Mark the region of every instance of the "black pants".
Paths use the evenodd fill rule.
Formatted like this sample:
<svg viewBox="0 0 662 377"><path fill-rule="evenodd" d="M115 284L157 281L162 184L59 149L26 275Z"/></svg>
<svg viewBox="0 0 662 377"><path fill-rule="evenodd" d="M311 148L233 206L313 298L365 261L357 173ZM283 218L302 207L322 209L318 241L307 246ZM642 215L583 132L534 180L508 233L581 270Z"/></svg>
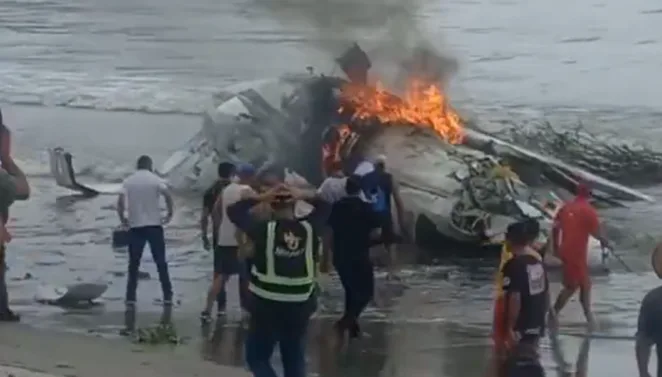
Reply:
<svg viewBox="0 0 662 377"><path fill-rule="evenodd" d="M271 357L276 346L278 344L282 364L284 377L306 377L306 335L309 319L311 314L305 304L274 303L271 308L260 305L256 307L251 316L250 325L245 344L245 355L246 361L254 377L273 377L277 376L271 364Z"/></svg>
<svg viewBox="0 0 662 377"><path fill-rule="evenodd" d="M162 226L147 226L143 227L137 227L129 229L129 260L126 299L126 303L135 303L138 280L138 274L141 260L145 245L148 243L152 254L153 259L156 265L163 294L164 303L172 302L172 287L169 275L165 252L165 246L164 231Z"/></svg>
<svg viewBox="0 0 662 377"><path fill-rule="evenodd" d="M334 260L334 266L339 276L345 292L345 309L341 324L349 326L356 326L359 317L372 299L374 294L374 272L372 263L368 258L355 260Z"/></svg>

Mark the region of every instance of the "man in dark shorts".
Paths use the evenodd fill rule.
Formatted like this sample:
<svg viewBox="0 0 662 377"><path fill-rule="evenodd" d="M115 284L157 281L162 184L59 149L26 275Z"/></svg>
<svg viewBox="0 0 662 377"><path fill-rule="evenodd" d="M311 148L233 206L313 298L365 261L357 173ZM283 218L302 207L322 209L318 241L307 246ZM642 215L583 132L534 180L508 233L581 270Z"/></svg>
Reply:
<svg viewBox="0 0 662 377"><path fill-rule="evenodd" d="M215 246L215 258L218 262L214 267L219 273L214 279L209 289L205 306L201 314L201 322L206 323L211 320L210 314L214 300L220 293L225 291L225 285L231 276L239 275L240 304L245 310L246 288L245 271L238 257L238 249L241 236L235 225L227 216L227 207L239 201L246 195L252 195L256 192L251 188L254 182L255 168L249 164L242 164L236 168L237 181L233 181L225 187L215 202L213 211L214 222L219 224L217 242ZM217 313L222 316L223 311Z"/></svg>
<svg viewBox="0 0 662 377"><path fill-rule="evenodd" d="M235 165L229 162L220 162L217 168L218 179L209 189L205 191L203 198L203 203L200 222L200 227L203 246L205 250L210 250L213 246L217 245L219 224L214 223L212 214L215 203L225 187L230 184L231 179L235 172ZM217 303L219 312L224 312L226 303L226 295L224 290L217 295ZM213 255L214 273L214 279L220 272L220 259L219 254L215 250ZM210 216L212 219L212 242L210 243L208 236L208 226Z"/></svg>
<svg viewBox="0 0 662 377"><path fill-rule="evenodd" d="M381 232L381 236L380 240L383 244L387 253L389 262L388 265L389 276L394 277L397 260L397 256L395 248L395 236L393 226L393 219L391 209L391 202L394 202L402 235L406 236L406 230L403 225L404 223L404 208L400 194L398 183L393 179L391 174L386 171L386 156L380 155L375 160L374 164L376 172L377 185L375 199L373 203L373 208L379 217Z"/></svg>
<svg viewBox="0 0 662 377"><path fill-rule="evenodd" d="M504 266L502 270L503 278L503 288L505 293L506 351L499 375L509 377L533 377L544 376L544 370L540 364L538 350L540 337L544 337L546 316L549 308L549 292L547 275L540 255L529 247L539 234L533 234L531 225L529 221L522 221L511 226L507 235L508 240L513 256Z"/></svg>

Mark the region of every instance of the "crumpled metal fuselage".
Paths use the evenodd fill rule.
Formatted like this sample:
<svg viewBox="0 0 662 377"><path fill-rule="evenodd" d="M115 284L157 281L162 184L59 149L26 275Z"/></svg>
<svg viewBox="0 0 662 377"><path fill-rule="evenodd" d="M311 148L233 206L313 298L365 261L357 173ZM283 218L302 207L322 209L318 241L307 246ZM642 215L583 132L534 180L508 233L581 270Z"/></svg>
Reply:
<svg viewBox="0 0 662 377"><path fill-rule="evenodd" d="M260 170L275 167L291 169L315 185L321 181L322 147L327 134L335 128L333 101L339 79L307 74L301 74L244 83L228 87L214 96L213 102L203 116L203 126L200 132L168 160L160 170L174 188L185 190L204 190L215 181L216 167L218 161L251 162ZM551 227L551 219L557 207L545 209L543 199L553 197L553 190L529 187L521 182L517 183L518 190L515 194L500 192L498 201L507 202L509 207L501 213L489 211L476 204L475 195L467 186L472 164L490 160L484 148L476 147L476 141L518 157L540 163L540 159L532 152L493 140L488 136L469 130L472 142L467 145L450 145L428 131L404 125L392 125L361 135L361 143L345 153L345 159L368 158L380 154L388 155L388 168L400 185L407 214L403 226L419 237L417 223L423 219L434 226L433 231L455 240L476 244L488 241L498 242L508 224L519 217L526 215L539 218L546 235ZM596 241L592 240L590 258L592 264L600 263L601 253ZM614 191L632 197L639 193L626 188ZM476 188L472 189L482 195L489 191ZM546 239L544 234L539 242L544 243Z"/></svg>

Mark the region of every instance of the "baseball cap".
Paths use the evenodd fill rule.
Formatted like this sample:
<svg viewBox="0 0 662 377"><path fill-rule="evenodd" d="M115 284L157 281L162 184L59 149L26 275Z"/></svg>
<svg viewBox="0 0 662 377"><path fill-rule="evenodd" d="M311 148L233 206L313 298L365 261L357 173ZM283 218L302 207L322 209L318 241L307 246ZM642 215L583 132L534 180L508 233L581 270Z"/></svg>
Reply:
<svg viewBox="0 0 662 377"><path fill-rule="evenodd" d="M256 171L255 167L252 164L248 163L242 163L237 166L236 173L239 176L245 177L249 177L254 175Z"/></svg>
<svg viewBox="0 0 662 377"><path fill-rule="evenodd" d="M386 155L382 154L379 155L374 158L374 163L377 164L386 164L387 159Z"/></svg>

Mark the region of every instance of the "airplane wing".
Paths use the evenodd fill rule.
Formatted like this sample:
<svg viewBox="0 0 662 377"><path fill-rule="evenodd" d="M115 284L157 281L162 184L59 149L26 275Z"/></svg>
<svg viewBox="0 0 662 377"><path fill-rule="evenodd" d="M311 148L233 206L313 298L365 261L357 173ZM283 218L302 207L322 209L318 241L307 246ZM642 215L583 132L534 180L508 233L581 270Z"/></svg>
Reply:
<svg viewBox="0 0 662 377"><path fill-rule="evenodd" d="M77 181L73 166L72 155L60 147L49 149L49 158L51 174L53 175L58 186L63 187L90 197L101 195L119 194L121 191L121 184L89 183L82 183Z"/></svg>
<svg viewBox="0 0 662 377"><path fill-rule="evenodd" d="M498 153L510 154L539 162L546 168L544 172L548 177L553 176L561 179L555 181L561 181L570 186L572 192L579 181L590 182L595 196L601 194L595 192L596 190L601 192L618 200L627 200L634 201L641 200L651 202L655 201L652 197L641 192L600 177L585 170L578 167L567 164L553 157L544 156L516 145L507 142L475 130L467 129L468 142L481 144L485 145L490 144L493 149Z"/></svg>

